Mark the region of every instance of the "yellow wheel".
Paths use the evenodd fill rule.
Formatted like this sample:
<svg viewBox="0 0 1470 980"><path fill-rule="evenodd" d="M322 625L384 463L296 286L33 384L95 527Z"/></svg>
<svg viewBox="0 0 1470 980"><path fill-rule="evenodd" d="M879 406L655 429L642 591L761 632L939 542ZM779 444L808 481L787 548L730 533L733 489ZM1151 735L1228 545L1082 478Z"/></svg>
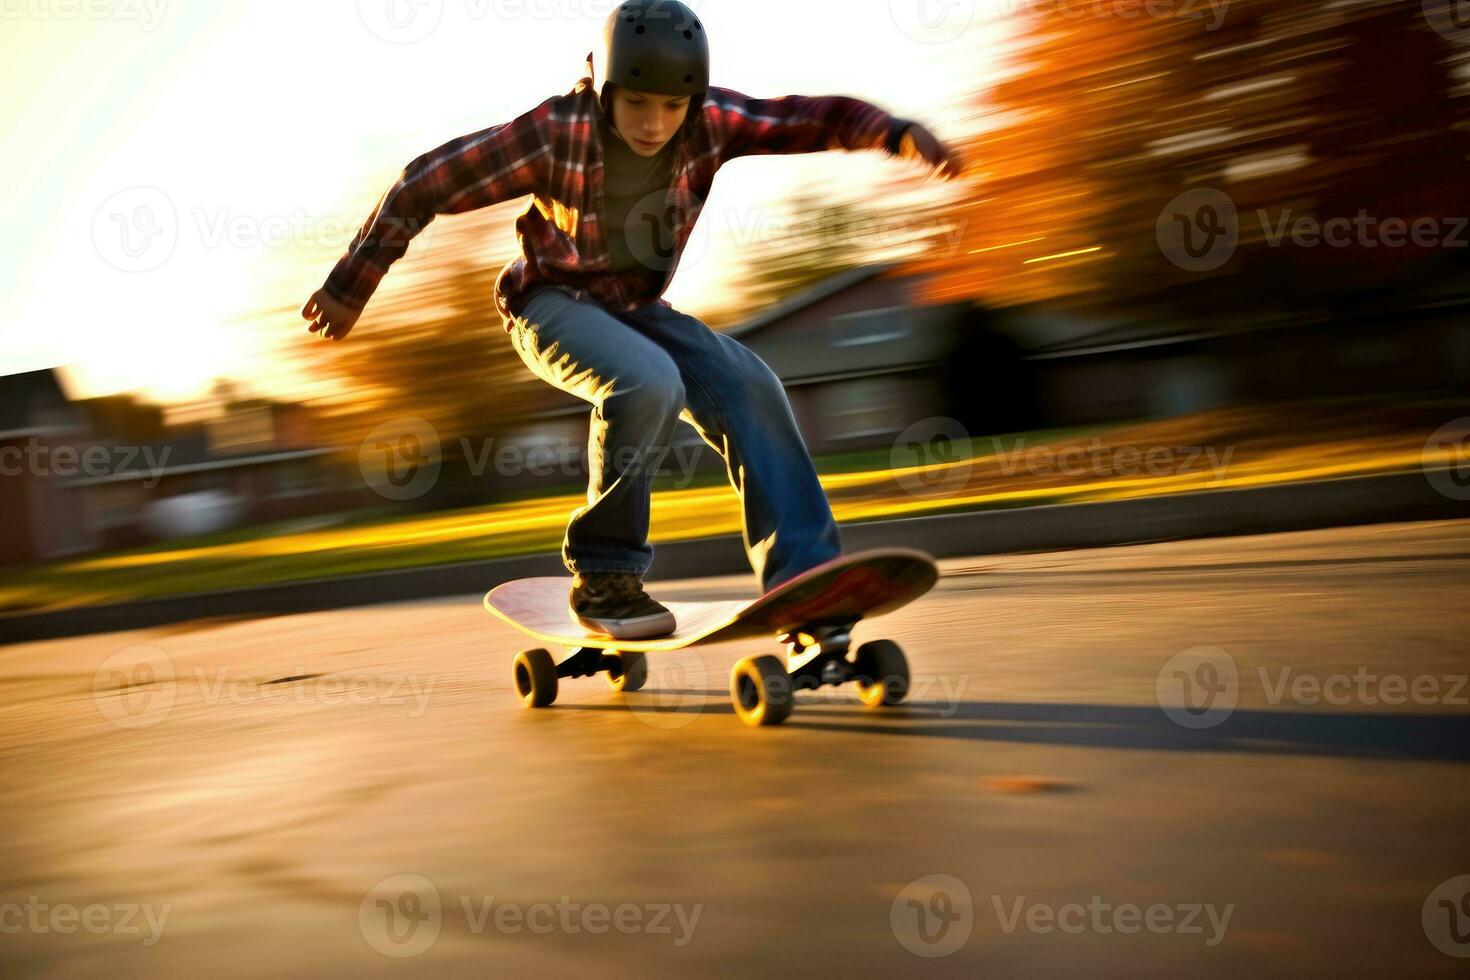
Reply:
<svg viewBox="0 0 1470 980"><path fill-rule="evenodd" d="M906 657L899 645L887 640L877 640L860 645L855 654L853 682L862 703L870 707L898 705L908 696L910 678Z"/></svg>
<svg viewBox="0 0 1470 980"><path fill-rule="evenodd" d="M550 653L542 648L523 651L516 656L513 668L513 675L515 690L525 706L529 708L540 708L549 706L555 701L558 691L558 679L555 662Z"/></svg>
<svg viewBox="0 0 1470 980"><path fill-rule="evenodd" d="M607 655L620 662L619 667L607 673L607 680L613 691L621 693L638 691L645 685L648 673L646 657L643 653L615 653L611 652Z"/></svg>
<svg viewBox="0 0 1470 980"><path fill-rule="evenodd" d="M755 726L777 725L785 721L794 706L791 680L783 662L777 657L767 655L740 660L733 669L731 676L731 697L737 717L746 725Z"/></svg>

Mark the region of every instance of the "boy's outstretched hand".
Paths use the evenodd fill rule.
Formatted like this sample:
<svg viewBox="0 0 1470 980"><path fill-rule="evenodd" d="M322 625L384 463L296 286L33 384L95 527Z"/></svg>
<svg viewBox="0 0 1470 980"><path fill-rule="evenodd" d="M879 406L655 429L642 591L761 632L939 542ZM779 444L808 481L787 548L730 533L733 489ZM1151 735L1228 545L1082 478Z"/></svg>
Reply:
<svg viewBox="0 0 1470 980"><path fill-rule="evenodd" d="M945 180L953 180L960 177L965 167L965 161L959 153L941 141L923 125L915 123L904 130L900 144L900 156L905 159L921 159L932 167L936 175Z"/></svg>
<svg viewBox="0 0 1470 980"><path fill-rule="evenodd" d="M315 292L302 309L301 314L305 320L312 321L309 330L313 333L320 331L323 338L339 341L345 338L353 328L361 313L335 299L323 288Z"/></svg>

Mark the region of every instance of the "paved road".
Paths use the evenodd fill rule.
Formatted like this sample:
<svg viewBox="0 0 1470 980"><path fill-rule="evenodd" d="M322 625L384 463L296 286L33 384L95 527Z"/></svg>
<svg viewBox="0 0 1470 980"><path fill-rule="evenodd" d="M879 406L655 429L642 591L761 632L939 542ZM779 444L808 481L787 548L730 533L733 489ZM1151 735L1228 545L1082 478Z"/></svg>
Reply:
<svg viewBox="0 0 1470 980"><path fill-rule="evenodd" d="M729 665L762 644L734 644L656 661L650 690L623 700L597 680L567 682L556 709L527 713L511 696L507 665L518 639L479 609L478 596L0 647L0 970L54 975L466 974L643 976L653 969L1020 977L1073 971L1102 976L1460 973L1470 943L1470 791L1470 656L1463 626L1470 585L1470 523L1438 523L951 562L931 597L864 630L906 643L915 675L915 704L884 715L863 710L846 694L806 700L783 729L746 730L733 719L724 692ZM744 578L666 587L669 598L742 594Z"/></svg>

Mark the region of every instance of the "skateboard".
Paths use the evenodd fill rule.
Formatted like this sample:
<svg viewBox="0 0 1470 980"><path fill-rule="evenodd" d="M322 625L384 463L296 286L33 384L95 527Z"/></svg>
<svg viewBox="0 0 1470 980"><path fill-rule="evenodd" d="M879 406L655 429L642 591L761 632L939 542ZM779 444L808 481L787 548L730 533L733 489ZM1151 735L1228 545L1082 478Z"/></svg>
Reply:
<svg viewBox="0 0 1470 980"><path fill-rule="evenodd" d="M766 655L744 658L731 673L731 696L737 717L748 726L776 725L786 720L794 706L793 691L852 682L861 702L871 707L899 704L908 694L909 672L902 648L888 640L872 640L851 649L851 630L858 621L892 612L926 593L939 578L933 557L913 549L885 548L847 554L815 567L750 601L667 601L678 625L672 634L651 639L621 640L586 630L571 617L568 605L570 577L523 578L488 591L483 603L489 612L544 644L571 649L570 656L558 663L546 648L524 650L513 659L514 687L526 708L545 708L556 700L560 679L605 674L615 693L640 690L647 678L646 654L671 652L699 645L775 635L786 647L786 659Z"/></svg>

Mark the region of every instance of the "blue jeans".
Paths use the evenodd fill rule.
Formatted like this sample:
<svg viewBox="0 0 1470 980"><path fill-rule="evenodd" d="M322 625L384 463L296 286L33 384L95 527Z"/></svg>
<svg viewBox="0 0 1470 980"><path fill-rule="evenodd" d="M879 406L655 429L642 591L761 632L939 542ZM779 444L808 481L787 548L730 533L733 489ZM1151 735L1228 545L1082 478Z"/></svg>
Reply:
<svg viewBox="0 0 1470 980"><path fill-rule="evenodd" d="M670 449L677 421L688 421L725 460L730 480L743 506L744 547L763 591L842 553L839 530L795 422L784 388L769 367L745 346L691 316L654 302L630 313L615 313L585 293L576 298L556 288L544 288L528 296L509 326L513 345L529 369L543 380L591 404L588 502L573 512L562 547L563 562L570 571L625 571L646 574L655 552L648 540L652 483L658 471L674 458Z"/></svg>

